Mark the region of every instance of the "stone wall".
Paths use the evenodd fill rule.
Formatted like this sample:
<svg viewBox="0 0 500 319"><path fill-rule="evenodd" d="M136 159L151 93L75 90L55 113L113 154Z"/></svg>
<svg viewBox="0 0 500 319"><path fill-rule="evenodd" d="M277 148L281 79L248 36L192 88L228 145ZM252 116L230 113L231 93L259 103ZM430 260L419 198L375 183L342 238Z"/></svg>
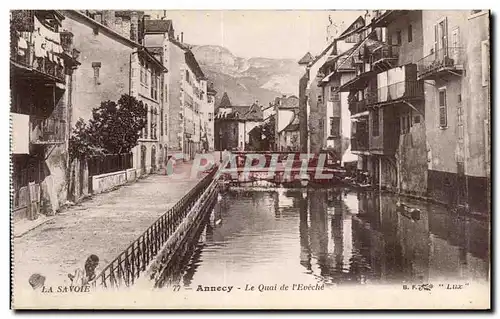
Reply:
<svg viewBox="0 0 500 319"><path fill-rule="evenodd" d="M74 47L80 51L79 60L81 64L74 72L73 78L74 82L72 95L72 126L80 118L87 120L91 117L93 108L99 107L101 102L108 100L117 101L122 94L130 94L129 90L131 54L138 45L134 45L130 41L111 32L102 27L98 28L94 23L69 10L64 12L66 17L61 24L63 28L73 33ZM96 63L100 63L100 67L95 71Z"/></svg>
<svg viewBox="0 0 500 319"><path fill-rule="evenodd" d="M98 194L122 185L126 184L128 175L127 171L120 171L116 172L98 175L92 176L92 194Z"/></svg>

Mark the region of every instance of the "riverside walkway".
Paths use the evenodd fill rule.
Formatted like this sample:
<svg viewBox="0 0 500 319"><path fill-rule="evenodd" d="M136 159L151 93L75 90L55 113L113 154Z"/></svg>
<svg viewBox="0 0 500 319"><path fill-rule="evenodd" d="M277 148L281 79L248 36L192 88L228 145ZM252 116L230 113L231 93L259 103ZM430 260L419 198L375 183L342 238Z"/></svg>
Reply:
<svg viewBox="0 0 500 319"><path fill-rule="evenodd" d="M17 238L13 242L15 270L13 277L15 287L29 286L28 278L34 273L39 273L46 277L46 285L54 285L69 284L67 273L73 273L78 268L82 269L86 259L89 255L94 254L98 256L100 260L96 273L98 273L145 230L195 186L205 175L191 176L191 163L178 164L174 175L154 174L130 184L125 185L114 191L97 195L92 198L66 210L47 222Z"/></svg>

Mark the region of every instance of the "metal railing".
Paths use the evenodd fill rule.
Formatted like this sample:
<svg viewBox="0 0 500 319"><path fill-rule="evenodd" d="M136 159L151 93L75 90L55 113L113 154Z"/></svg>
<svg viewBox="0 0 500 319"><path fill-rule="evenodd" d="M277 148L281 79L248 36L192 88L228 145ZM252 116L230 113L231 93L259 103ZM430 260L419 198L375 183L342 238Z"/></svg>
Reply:
<svg viewBox="0 0 500 319"><path fill-rule="evenodd" d="M379 103L388 102L396 100L403 98L423 98L423 84L419 81L403 81L395 83L385 86L377 88L377 95L376 102Z"/></svg>
<svg viewBox="0 0 500 319"><path fill-rule="evenodd" d="M446 47L437 50L434 52L421 59L417 63L417 72L419 77L420 77L432 74L444 68L456 68L463 65L464 51L462 47Z"/></svg>
<svg viewBox="0 0 500 319"><path fill-rule="evenodd" d="M93 176L98 175L121 171L131 168L133 165L132 161L133 157L131 153L127 153L123 154L108 154L90 157L87 161L88 167L89 176Z"/></svg>
<svg viewBox="0 0 500 319"><path fill-rule="evenodd" d="M378 62L385 60L397 60L399 56L399 51L400 47L397 45L383 45L373 51L370 57L370 60L372 65Z"/></svg>
<svg viewBox="0 0 500 319"><path fill-rule="evenodd" d="M217 171L214 169L207 175L193 188L144 232L110 263L101 272L92 283L95 286L99 285L104 288L120 286L124 284L127 286L133 285L136 279L140 276L141 272L145 271L150 263L177 228L203 194L212 181Z"/></svg>

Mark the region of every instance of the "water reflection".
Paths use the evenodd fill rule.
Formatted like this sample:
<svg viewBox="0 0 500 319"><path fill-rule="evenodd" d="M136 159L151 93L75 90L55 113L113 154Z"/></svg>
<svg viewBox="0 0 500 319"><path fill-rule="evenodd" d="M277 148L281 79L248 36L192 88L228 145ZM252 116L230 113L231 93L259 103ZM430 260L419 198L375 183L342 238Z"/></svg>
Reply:
<svg viewBox="0 0 500 319"><path fill-rule="evenodd" d="M204 284L231 284L236 285L254 281L275 283L280 282L297 283L322 282L328 285L347 284L435 282L446 279L489 281L489 226L487 222L452 215L440 206L414 201L405 202L420 210L420 219L416 220L405 216L396 210L396 196L368 192L354 193L339 189L306 191L280 189L275 191L261 191L229 192L216 204L213 214L219 216L208 221L193 252L193 256L184 269L183 280L184 285ZM218 219L222 221L218 224L212 222Z"/></svg>

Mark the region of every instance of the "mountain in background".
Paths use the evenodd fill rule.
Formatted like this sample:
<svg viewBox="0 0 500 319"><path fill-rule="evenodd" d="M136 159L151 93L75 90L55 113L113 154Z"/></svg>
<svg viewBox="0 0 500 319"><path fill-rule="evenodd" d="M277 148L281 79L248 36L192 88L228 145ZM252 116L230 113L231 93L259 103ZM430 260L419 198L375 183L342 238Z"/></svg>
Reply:
<svg viewBox="0 0 500 319"><path fill-rule="evenodd" d="M297 64L297 61L290 59L277 59L263 58L259 57L247 59L235 56L225 47L213 45L192 46L192 51L208 79L214 83L214 88L218 93L216 97L216 106L225 91L234 105L249 105L258 100L261 105L266 106L277 97L285 94L298 96L298 88L299 80L305 70Z"/></svg>

